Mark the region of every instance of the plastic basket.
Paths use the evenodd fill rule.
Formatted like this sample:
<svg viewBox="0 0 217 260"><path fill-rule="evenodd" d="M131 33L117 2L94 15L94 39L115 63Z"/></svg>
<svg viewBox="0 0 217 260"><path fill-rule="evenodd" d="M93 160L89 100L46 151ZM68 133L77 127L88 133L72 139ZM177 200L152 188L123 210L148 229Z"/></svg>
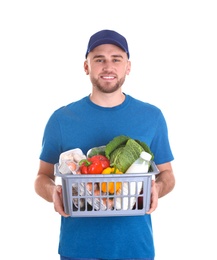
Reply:
<svg viewBox="0 0 217 260"><path fill-rule="evenodd" d="M61 174L59 171L59 164L55 164L55 176L61 177L62 181L64 211L72 217L97 217L120 216L127 216L144 215L149 210L150 204L152 176L159 172L154 162L152 162L150 167L151 171L147 173L142 173L106 174ZM106 187L113 185L115 191L113 195L108 192L102 192L101 189L102 185L106 185ZM120 188L116 193L116 187Z"/></svg>

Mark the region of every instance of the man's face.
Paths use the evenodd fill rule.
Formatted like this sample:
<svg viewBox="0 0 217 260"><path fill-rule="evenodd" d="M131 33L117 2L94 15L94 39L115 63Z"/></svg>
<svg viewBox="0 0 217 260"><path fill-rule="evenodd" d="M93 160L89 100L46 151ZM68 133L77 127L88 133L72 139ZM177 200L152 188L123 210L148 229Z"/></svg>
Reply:
<svg viewBox="0 0 217 260"><path fill-rule="evenodd" d="M93 86L102 92L107 93L111 93L115 91L120 88L123 84L125 80L126 75L128 75L130 71L131 64L128 58L126 53L122 49L115 45L109 44L103 44L95 48L88 54L87 59L84 64L84 68L87 75L90 75L90 79Z"/></svg>

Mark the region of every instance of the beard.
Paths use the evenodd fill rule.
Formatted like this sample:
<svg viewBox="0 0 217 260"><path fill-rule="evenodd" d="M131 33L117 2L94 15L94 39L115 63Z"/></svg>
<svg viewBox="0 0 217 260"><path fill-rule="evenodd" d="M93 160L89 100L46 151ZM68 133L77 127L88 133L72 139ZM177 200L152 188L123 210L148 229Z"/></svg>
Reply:
<svg viewBox="0 0 217 260"><path fill-rule="evenodd" d="M113 85L111 82L106 82L102 84L100 84L99 80L95 78L91 78L91 80L93 87L94 87L98 90L103 93L112 93L116 91L121 88L123 84L125 81L125 77L122 78L116 82L117 83Z"/></svg>

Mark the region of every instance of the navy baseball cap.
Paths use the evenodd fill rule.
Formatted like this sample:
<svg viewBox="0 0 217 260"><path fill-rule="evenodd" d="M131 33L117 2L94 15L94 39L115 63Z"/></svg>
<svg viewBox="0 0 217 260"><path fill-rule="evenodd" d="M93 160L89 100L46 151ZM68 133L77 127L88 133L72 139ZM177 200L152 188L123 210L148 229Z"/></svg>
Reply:
<svg viewBox="0 0 217 260"><path fill-rule="evenodd" d="M102 30L96 33L91 36L89 41L85 57L87 58L88 55L90 51L91 51L96 47L103 44L113 44L119 47L124 50L127 53L128 59L130 55L129 54L128 45L126 39L120 34L114 31L110 30Z"/></svg>

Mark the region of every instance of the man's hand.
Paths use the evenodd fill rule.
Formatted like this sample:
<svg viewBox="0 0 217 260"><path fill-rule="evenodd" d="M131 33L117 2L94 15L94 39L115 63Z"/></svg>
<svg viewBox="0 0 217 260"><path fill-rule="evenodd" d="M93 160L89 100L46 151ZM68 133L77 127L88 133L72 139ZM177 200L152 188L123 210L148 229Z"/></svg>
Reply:
<svg viewBox="0 0 217 260"><path fill-rule="evenodd" d="M54 190L53 195L53 202L55 211L59 213L60 215L65 217L69 217L71 215L66 214L64 211L63 201L62 192L62 187L61 185L57 185Z"/></svg>
<svg viewBox="0 0 217 260"><path fill-rule="evenodd" d="M149 211L146 212L146 214L150 214L157 208L158 204L158 192L156 186L156 184L154 180L152 180L151 193L151 198L150 207Z"/></svg>

